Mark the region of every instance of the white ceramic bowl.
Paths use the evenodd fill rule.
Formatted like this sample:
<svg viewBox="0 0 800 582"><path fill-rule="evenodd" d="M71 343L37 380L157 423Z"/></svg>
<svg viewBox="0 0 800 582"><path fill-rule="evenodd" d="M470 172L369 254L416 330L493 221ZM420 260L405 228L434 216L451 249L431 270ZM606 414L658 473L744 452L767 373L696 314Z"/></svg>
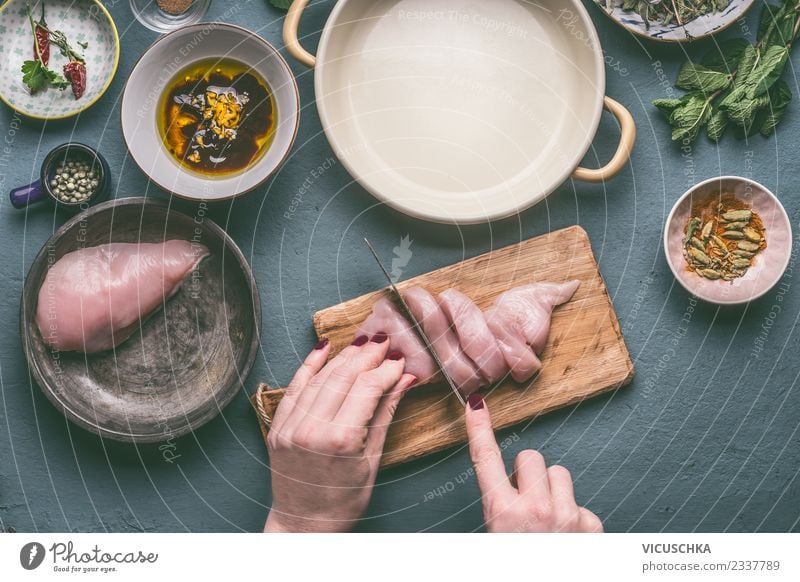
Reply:
<svg viewBox="0 0 800 582"><path fill-rule="evenodd" d="M10 107L22 114L35 119L48 120L62 119L74 116L90 107L104 94L112 81L117 69L120 51L119 37L113 19L102 3L96 0L46 0L45 5L45 19L48 27L64 32L70 44L82 53L86 61L87 82L85 91L79 100L75 98L70 88L60 90L49 88L32 95L22 81L21 67L24 61L32 58L33 38L24 0L11 0L0 7L0 99ZM51 45L49 68L60 73L67 60L55 46ZM37 21L41 14L41 1L31 1L31 13ZM78 42L88 42L86 49L80 49Z"/></svg>
<svg viewBox="0 0 800 582"><path fill-rule="evenodd" d="M127 81L122 98L121 119L125 141L132 157L145 174L162 189L186 199L212 201L234 198L263 184L280 166L286 158L293 144L299 124L299 99L296 82L286 62L274 47L256 34L234 25L219 23L205 23L184 27L159 39L142 56ZM267 151L249 167L239 173L222 177L211 177L192 172L179 164L165 147L158 126L158 106L162 94L176 73L195 62L211 58L226 58L239 61L249 66L266 81L274 97L277 123L274 138Z"/></svg>
<svg viewBox="0 0 800 582"><path fill-rule="evenodd" d="M675 204L667 220L664 235L664 249L669 266L677 280L687 291L708 302L720 305L733 305L746 303L764 295L780 280L790 261L792 249L792 231L789 217L777 197L764 186L750 179L733 176L723 176L709 179L699 183L686 192ZM702 200L723 188L751 206L754 211L759 214L764 224L767 247L757 254L753 264L742 277L729 281L707 279L689 270L683 255L683 240L694 202Z"/></svg>

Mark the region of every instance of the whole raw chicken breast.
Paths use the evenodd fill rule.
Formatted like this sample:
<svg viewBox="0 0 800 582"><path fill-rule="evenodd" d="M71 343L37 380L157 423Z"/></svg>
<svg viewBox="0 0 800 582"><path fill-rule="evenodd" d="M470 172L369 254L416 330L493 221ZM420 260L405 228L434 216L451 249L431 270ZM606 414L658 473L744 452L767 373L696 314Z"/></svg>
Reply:
<svg viewBox="0 0 800 582"><path fill-rule="evenodd" d="M61 351L78 351L90 353L111 349L128 339L139 327L141 323L179 290L183 281L209 253L208 247L182 240L171 240L163 243L113 243L82 249L66 254L49 269L39 292L36 321L45 343L52 348Z"/></svg>

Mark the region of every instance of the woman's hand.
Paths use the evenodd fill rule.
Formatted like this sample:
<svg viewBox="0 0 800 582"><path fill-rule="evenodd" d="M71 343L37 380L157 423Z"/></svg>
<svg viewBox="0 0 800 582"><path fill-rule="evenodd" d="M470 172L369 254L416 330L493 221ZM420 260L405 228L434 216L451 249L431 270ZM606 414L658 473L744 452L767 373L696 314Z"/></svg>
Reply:
<svg viewBox="0 0 800 582"><path fill-rule="evenodd" d="M272 479L273 504L265 526L267 532L294 531L338 532L350 530L365 511L371 496L388 428L402 395L417 380L413 375L403 374L404 360L399 352L387 352L389 343L385 334L378 334L369 341L363 335L326 364L330 349L328 341L321 341L298 370L277 410L267 438Z"/></svg>
<svg viewBox="0 0 800 582"><path fill-rule="evenodd" d="M598 517L590 511L577 505L574 496L572 479L568 470L560 466L546 467L543 456L535 450L521 451L515 459L513 475L509 478L493 431L489 412L480 394L472 394L469 399L466 414L466 422L470 452L482 498L483 510L488 532L603 532L602 524Z"/></svg>

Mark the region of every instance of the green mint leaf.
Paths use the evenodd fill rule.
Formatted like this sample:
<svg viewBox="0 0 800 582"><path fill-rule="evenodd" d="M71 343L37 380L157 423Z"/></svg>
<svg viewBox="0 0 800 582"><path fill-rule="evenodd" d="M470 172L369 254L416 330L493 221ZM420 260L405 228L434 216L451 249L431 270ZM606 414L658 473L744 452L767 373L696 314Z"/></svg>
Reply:
<svg viewBox="0 0 800 582"><path fill-rule="evenodd" d="M785 109L775 110L768 114L763 121L759 130L762 136L769 137L774 131L776 127L780 122L785 112Z"/></svg>
<svg viewBox="0 0 800 582"><path fill-rule="evenodd" d="M745 98L732 103L726 106L724 110L730 120L747 132L754 120L756 111L756 104L755 100Z"/></svg>
<svg viewBox="0 0 800 582"><path fill-rule="evenodd" d="M776 17L776 24L771 36L766 44L773 45L785 46L789 44L793 41L794 30L796 14L793 11L788 13L784 13Z"/></svg>
<svg viewBox="0 0 800 582"><path fill-rule="evenodd" d="M731 82L732 78L730 74L719 72L691 62L687 62L681 67L675 84L679 88L689 91L700 91L708 95L716 91L726 88Z"/></svg>
<svg viewBox="0 0 800 582"><path fill-rule="evenodd" d="M663 112L667 114L671 113L673 110L682 104L682 99L669 99L663 98L661 99L656 99L652 101L652 104Z"/></svg>
<svg viewBox="0 0 800 582"><path fill-rule="evenodd" d="M715 48L708 52L702 59L701 64L708 68L716 71L730 74L734 72L745 50L750 45L744 38L736 38L730 40L724 41Z"/></svg>
<svg viewBox="0 0 800 582"><path fill-rule="evenodd" d="M736 67L736 73L735 86L743 86L755 67L756 67L759 61L759 51L752 45L748 45L742 52Z"/></svg>
<svg viewBox="0 0 800 582"><path fill-rule="evenodd" d="M761 41L771 34L775 27L775 17L781 13L781 8L779 5L765 4L762 10L757 33L757 40Z"/></svg>
<svg viewBox="0 0 800 582"><path fill-rule="evenodd" d="M292 5L292 0L269 0L272 5L276 8L286 11Z"/></svg>
<svg viewBox="0 0 800 582"><path fill-rule="evenodd" d="M728 107L734 104L741 99L745 97L746 90L747 89L741 86L736 87L723 97L719 104L723 109Z"/></svg>
<svg viewBox="0 0 800 582"><path fill-rule="evenodd" d="M763 120L759 131L765 137L771 135L777 125L781 120L792 97L789 86L780 78L773 86L770 92L769 112Z"/></svg>
<svg viewBox="0 0 800 582"><path fill-rule="evenodd" d="M784 80L779 79L770 90L769 95L769 102L768 106L774 108L782 108L787 106L791 102L792 94L788 84Z"/></svg>
<svg viewBox="0 0 800 582"><path fill-rule="evenodd" d="M707 128L707 134L708 138L715 142L718 142L722 136L728 124L728 120L725 113L721 109L716 108L711 115L708 121Z"/></svg>
<svg viewBox="0 0 800 582"><path fill-rule="evenodd" d="M730 106L746 96L749 86L747 81L751 74L758 65L759 59L759 51L752 45L748 45L743 50L736 67L736 73L733 84L733 88L719 103L720 107L725 108Z"/></svg>
<svg viewBox="0 0 800 582"><path fill-rule="evenodd" d="M672 133L672 140L694 142L702 126L707 122L711 112L711 106L708 100L702 95L690 95L684 104L674 110L670 116L669 120L673 128Z"/></svg>
<svg viewBox="0 0 800 582"><path fill-rule="evenodd" d="M772 85L782 74L788 59L790 50L788 47L780 45L772 45L766 49L762 55L758 64L753 68L746 81L747 89L746 97L751 99L767 92Z"/></svg>
<svg viewBox="0 0 800 582"><path fill-rule="evenodd" d="M755 98L743 98L738 100L723 107L722 103L720 106L725 112L729 120L739 126L747 135L751 132L756 115L761 108L769 105L769 95L763 95Z"/></svg>

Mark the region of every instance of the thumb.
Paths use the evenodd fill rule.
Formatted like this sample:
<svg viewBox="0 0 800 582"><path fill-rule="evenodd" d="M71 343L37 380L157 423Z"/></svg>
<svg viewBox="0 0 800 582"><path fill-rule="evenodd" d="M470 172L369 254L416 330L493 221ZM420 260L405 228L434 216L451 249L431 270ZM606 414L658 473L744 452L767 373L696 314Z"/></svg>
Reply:
<svg viewBox="0 0 800 582"><path fill-rule="evenodd" d="M400 401L407 391L417 382L417 378L413 375L409 374L403 374L397 383L381 400L376 410L369 428L366 446L366 450L367 456L379 456L382 454L387 434L390 426L393 420Z"/></svg>
<svg viewBox="0 0 800 582"><path fill-rule="evenodd" d="M470 455L475 471L478 485L484 499L512 495L517 492L512 485L507 474L500 449L496 441L491 421L491 417L485 402L480 394L474 393L469 398L465 413L465 418Z"/></svg>

